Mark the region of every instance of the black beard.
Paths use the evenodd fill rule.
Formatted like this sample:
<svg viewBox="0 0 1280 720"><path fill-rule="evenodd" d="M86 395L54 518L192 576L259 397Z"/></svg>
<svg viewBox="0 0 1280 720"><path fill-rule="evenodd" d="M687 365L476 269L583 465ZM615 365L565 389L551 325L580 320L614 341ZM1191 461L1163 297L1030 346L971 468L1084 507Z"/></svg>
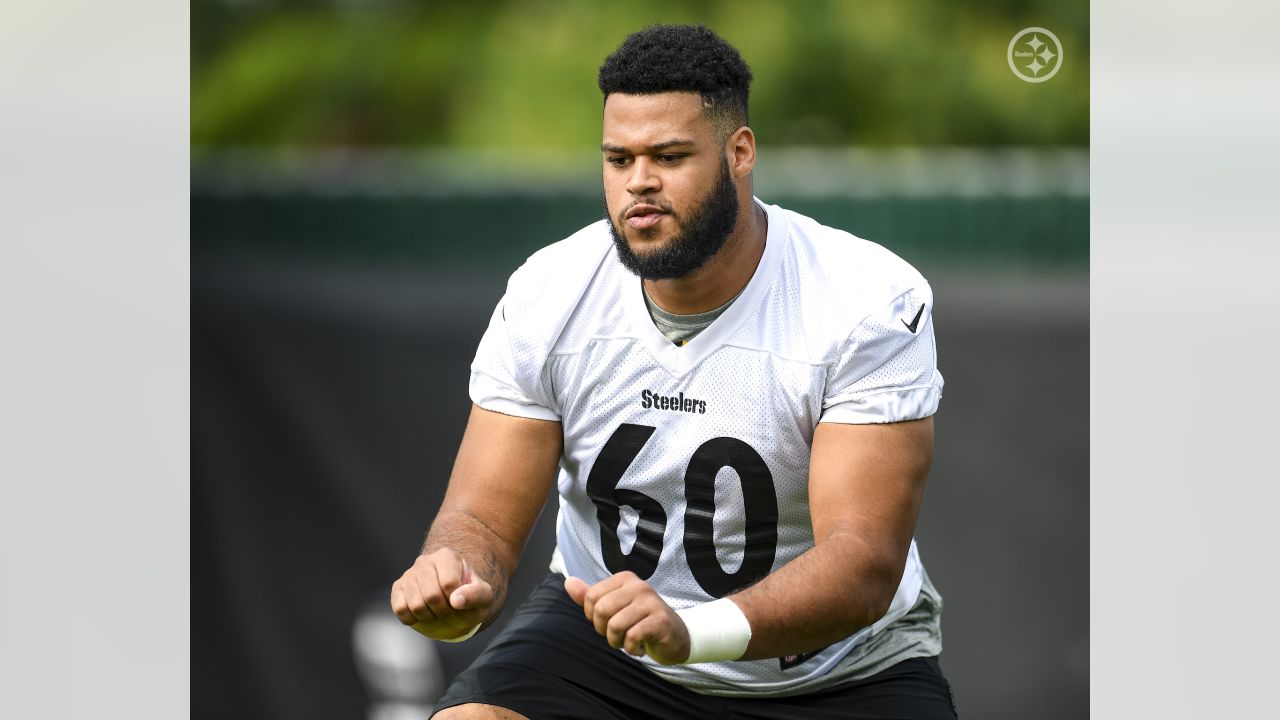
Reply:
<svg viewBox="0 0 1280 720"><path fill-rule="evenodd" d="M739 209L736 187L729 172L728 161L723 160L721 176L704 201L692 209L684 223L672 209L667 212L683 231L669 241L661 249L639 256L632 250L606 209L606 215L619 260L630 271L643 279L662 280L684 277L701 267L720 250L735 227ZM620 222L625 224L625 218L619 217Z"/></svg>

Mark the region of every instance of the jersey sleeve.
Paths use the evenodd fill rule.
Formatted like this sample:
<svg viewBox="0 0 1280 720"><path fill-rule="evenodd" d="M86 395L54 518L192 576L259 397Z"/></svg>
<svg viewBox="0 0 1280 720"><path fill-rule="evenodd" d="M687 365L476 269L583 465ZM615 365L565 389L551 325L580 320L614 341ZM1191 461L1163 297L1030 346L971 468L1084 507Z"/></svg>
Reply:
<svg viewBox="0 0 1280 720"><path fill-rule="evenodd" d="M507 307L511 294L510 289L498 305L481 340L471 367L469 394L472 401L484 409L515 416L554 421L560 420L552 395L547 389L544 372L546 359L539 350L537 344L522 338L519 326L523 313L518 313L514 307L509 314Z"/></svg>
<svg viewBox="0 0 1280 720"><path fill-rule="evenodd" d="M932 321L932 291L924 281L899 294L882 309L864 318L847 337L828 376L820 421L853 424L887 423L918 419L930 416L937 411L943 388L943 379L936 366L936 349Z"/></svg>
<svg viewBox="0 0 1280 720"><path fill-rule="evenodd" d="M471 369L469 392L472 401L480 407L505 414L552 421L560 420L563 409L557 396L551 365L552 352L594 277L602 260L612 252L613 244L607 232L608 220L602 219L583 228L569 237L535 252L509 278L505 294L498 304L478 347Z"/></svg>

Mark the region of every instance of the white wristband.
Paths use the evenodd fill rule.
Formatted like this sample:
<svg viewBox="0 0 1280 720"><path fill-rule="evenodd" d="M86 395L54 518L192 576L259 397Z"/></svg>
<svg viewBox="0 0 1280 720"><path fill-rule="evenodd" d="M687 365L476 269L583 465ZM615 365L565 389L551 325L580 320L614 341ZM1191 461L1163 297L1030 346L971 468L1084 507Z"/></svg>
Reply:
<svg viewBox="0 0 1280 720"><path fill-rule="evenodd" d="M739 659L745 652L752 635L748 620L739 607L730 598L721 598L714 601L676 611L687 627L690 640L690 656L683 664L700 663Z"/></svg>
<svg viewBox="0 0 1280 720"><path fill-rule="evenodd" d="M479 623L464 635L450 639L438 639L444 642L455 643L462 642L469 639L477 633L483 623L484 622Z"/></svg>

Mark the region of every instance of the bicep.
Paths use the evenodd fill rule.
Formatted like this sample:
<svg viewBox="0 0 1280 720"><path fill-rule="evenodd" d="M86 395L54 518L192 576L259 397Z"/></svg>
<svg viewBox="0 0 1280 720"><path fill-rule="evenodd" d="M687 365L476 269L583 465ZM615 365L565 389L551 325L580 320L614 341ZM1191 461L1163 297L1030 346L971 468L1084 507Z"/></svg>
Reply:
<svg viewBox="0 0 1280 720"><path fill-rule="evenodd" d="M487 410L473 404L440 513L462 512L478 520L504 540L518 548L523 546L555 481L563 440L561 422L513 416Z"/></svg>
<svg viewBox="0 0 1280 720"><path fill-rule="evenodd" d="M904 561L913 535L932 459L933 443L933 419L927 418L894 423L862 424L819 423L812 442L809 485L811 515L816 543L835 533L847 533Z"/></svg>

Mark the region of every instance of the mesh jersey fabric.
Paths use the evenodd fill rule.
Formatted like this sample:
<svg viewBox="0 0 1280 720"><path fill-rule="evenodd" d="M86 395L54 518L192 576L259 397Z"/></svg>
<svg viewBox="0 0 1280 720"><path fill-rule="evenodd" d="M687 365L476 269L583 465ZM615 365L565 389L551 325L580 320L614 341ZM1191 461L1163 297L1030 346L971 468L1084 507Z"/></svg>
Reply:
<svg viewBox="0 0 1280 720"><path fill-rule="evenodd" d="M915 269L883 247L779 207L760 203L769 216L766 246L756 272L736 300L712 324L681 348L664 337L652 323L637 278L619 263L604 219L534 254L512 276L481 341L471 370L470 396L478 406L501 413L562 422L564 446L557 488L560 496L554 568L593 584L625 568L637 572L676 610L709 601L760 579L814 546L808 499L809 449L818 422L881 423L924 418L936 412L944 383L936 366L931 287ZM663 667L644 657L637 660L671 681L711 694L736 695L802 693L862 675L879 659L858 651L884 643L867 643L915 608L926 576L913 540L900 585L884 618L791 666L777 658Z"/></svg>

